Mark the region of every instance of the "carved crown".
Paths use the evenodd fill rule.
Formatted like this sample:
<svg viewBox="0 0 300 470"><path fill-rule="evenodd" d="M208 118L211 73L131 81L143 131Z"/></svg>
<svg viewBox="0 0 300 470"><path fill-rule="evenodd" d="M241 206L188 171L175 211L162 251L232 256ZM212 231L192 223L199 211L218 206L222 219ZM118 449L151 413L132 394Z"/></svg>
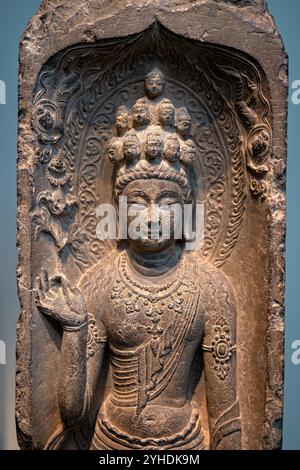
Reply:
<svg viewBox="0 0 300 470"><path fill-rule="evenodd" d="M160 78L164 75L157 69L153 69L148 74L145 81L146 96L138 99L129 111L123 104L117 109L114 135L108 143L107 148L108 156L115 167L114 176L114 188L116 193L123 190L129 183L135 180L155 178L174 181L188 194L190 188L188 167L193 164L196 154L196 146L191 137L191 120L187 108L180 108L176 110L171 100L162 96L165 81L161 79L160 83L150 82L156 77ZM124 116L123 128L120 124L120 114Z"/></svg>

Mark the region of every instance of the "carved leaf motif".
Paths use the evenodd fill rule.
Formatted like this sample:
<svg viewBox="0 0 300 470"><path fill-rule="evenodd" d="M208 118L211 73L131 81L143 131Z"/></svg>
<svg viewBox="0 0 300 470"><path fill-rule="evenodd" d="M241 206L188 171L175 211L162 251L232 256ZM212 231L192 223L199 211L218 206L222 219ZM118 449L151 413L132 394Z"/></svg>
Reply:
<svg viewBox="0 0 300 470"><path fill-rule="evenodd" d="M36 152L36 155L37 163L40 162L41 164L45 164L49 163L52 157L52 148L47 147L45 148L38 148Z"/></svg>
<svg viewBox="0 0 300 470"><path fill-rule="evenodd" d="M51 222L49 213L45 210L41 209L40 211L35 213L32 218L32 223L35 229L35 238L38 239L41 233L46 233L51 236L55 244L59 249L61 245L61 243L59 237L55 231Z"/></svg>
<svg viewBox="0 0 300 470"><path fill-rule="evenodd" d="M86 248L85 244L88 240L88 238L82 229L78 224L73 224L67 236L64 240L63 244L60 251L62 252L65 249L69 249L72 254L76 260L80 263L84 265L88 264L88 252Z"/></svg>
<svg viewBox="0 0 300 470"><path fill-rule="evenodd" d="M77 200L74 196L70 195L64 195L61 190L57 190L53 193L50 191L45 191L40 193L37 199L38 203L44 204L52 215L57 217L69 215L74 207L77 205Z"/></svg>

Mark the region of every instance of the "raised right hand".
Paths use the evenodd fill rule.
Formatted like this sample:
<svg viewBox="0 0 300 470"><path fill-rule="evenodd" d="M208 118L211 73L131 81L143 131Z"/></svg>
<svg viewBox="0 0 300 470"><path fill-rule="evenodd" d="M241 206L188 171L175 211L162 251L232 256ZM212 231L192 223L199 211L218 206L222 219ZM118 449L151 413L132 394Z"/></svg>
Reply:
<svg viewBox="0 0 300 470"><path fill-rule="evenodd" d="M63 329L70 330L76 330L81 328L87 321L87 312L84 300L80 292L76 287L72 286L64 276L60 275L49 278L47 271L43 270L41 276L37 278L37 287L35 291L35 299L37 307L41 312L57 321L61 325Z"/></svg>

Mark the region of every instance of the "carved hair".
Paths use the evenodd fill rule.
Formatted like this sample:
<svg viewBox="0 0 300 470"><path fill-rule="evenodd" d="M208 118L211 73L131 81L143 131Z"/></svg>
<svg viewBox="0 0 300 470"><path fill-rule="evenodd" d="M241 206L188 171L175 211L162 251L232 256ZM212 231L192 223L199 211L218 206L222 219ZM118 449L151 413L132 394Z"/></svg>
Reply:
<svg viewBox="0 0 300 470"><path fill-rule="evenodd" d="M173 104L168 98L164 98L159 104L159 110L163 105L167 105L173 108L175 112L175 108Z"/></svg>
<svg viewBox="0 0 300 470"><path fill-rule="evenodd" d="M182 107L178 109L176 113L176 122L178 119L182 119L183 117L187 117L191 120L190 114L189 113L186 107Z"/></svg>
<svg viewBox="0 0 300 470"><path fill-rule="evenodd" d="M125 134L123 146L128 143L134 143L140 146L140 141L135 131L131 130Z"/></svg>
<svg viewBox="0 0 300 470"><path fill-rule="evenodd" d="M120 105L116 111L116 117L122 114L126 114L129 115L129 112L126 106L122 105L121 106Z"/></svg>
<svg viewBox="0 0 300 470"><path fill-rule="evenodd" d="M155 179L172 181L178 184L183 191L183 196L185 200L188 200L190 193L190 185L186 171L182 168L172 168L167 162L163 160L158 165L154 165L144 160L140 160L134 167L128 169L124 166L119 170L116 176L114 187L115 196L117 197L125 188L128 184L134 181L139 180Z"/></svg>
<svg viewBox="0 0 300 470"><path fill-rule="evenodd" d="M165 80L165 76L163 72L157 67L153 67L148 73L146 77L146 81L152 78L158 76L156 75L160 76L160 77L164 84Z"/></svg>
<svg viewBox="0 0 300 470"><path fill-rule="evenodd" d="M163 139L162 134L160 130L160 128L155 128L157 127L150 129L147 134L146 141L147 143L149 139L154 137L158 139L162 146L163 142Z"/></svg>
<svg viewBox="0 0 300 470"><path fill-rule="evenodd" d="M140 105L144 107L148 110L149 108L149 106L147 102L144 98L139 98L134 105L132 109L133 111L137 106L141 106Z"/></svg>

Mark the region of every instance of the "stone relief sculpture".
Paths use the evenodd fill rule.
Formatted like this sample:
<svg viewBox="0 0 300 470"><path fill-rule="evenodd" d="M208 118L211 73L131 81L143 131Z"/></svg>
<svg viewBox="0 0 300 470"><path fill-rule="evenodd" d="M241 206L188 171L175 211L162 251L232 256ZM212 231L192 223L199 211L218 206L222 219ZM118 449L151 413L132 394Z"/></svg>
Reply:
<svg viewBox="0 0 300 470"><path fill-rule="evenodd" d="M70 447L70 435L86 425L91 412L91 405L95 400L95 387L100 375L105 354L109 355L111 366L111 389L105 401L97 404L100 409L91 445L91 449L202 449L206 448L200 417L200 405L189 399L191 370L197 349L202 348L204 352L204 368L210 422L211 448L241 448L239 407L236 386L236 307L233 289L226 277L211 265L190 257L172 235L175 229L171 226L171 237L151 239L151 235L135 239L128 237L126 250L109 255L87 271L77 286L73 286L65 277L59 274L50 278L45 270L37 281L36 302L41 312L55 320L63 330L60 362L58 398L64 428L49 439L48 448ZM180 108L176 117L178 137L175 128L175 107L169 99L158 101L163 91L163 74L157 70L157 75L152 70L146 78L146 87L149 103L141 98L132 107L132 122L135 127L127 131L123 137L114 137L108 144L108 149L117 149L109 155L115 166L113 189L115 196L126 195L129 205L140 204L147 210L151 203L156 203L168 210L174 205L188 202L191 190L186 167L194 162L194 142L186 148L184 137L188 137L191 120L186 109ZM115 134L120 134L120 112L124 123L129 121L125 106L117 110ZM150 80L159 81L159 91ZM150 114L154 123L159 122L161 127L150 124ZM152 221L150 215L147 220L150 231ZM92 342L94 348L88 349L88 341ZM120 141L115 148L116 138Z"/></svg>
<svg viewBox="0 0 300 470"><path fill-rule="evenodd" d="M278 187L283 182L273 154L282 162L278 148L284 145L283 123L274 126L275 112L270 105L273 94L285 107L283 82L273 91L262 64L268 59L255 56L256 47L243 51L226 42L203 41L171 28L168 22L151 20L153 11L162 12L162 6L145 2L142 18L149 18L148 25L135 32L125 29L118 39L96 38L87 31L40 61L32 86L32 98L20 123L19 192L19 235L20 261L18 272L22 312L18 328L17 417L19 442L22 448L113 450L213 450L281 447L280 421L282 410L282 314L283 304L282 257L274 261L275 251L271 240L275 232L268 215L282 210ZM98 234L99 205L111 203L120 217L126 197L127 229L103 240ZM173 208L193 207L193 227L197 226L196 205L204 206L204 241L195 252L187 248L197 234L181 224L179 237ZM239 9L271 21L264 2L211 2L211 6L226 15ZM144 215L145 225L137 238L128 228L137 215ZM181 6L165 0L165 19ZM54 6L44 4L39 14L53 7L54 23L62 21ZM208 21L199 0L197 14L201 21ZM132 14L129 5L123 5L126 19L127 26ZM88 8L92 18L99 2L95 0ZM278 294L268 275L271 271L276 278ZM171 221L169 237L165 235L165 221ZM282 80L285 60L278 61ZM277 51L278 42L272 37L268 40ZM26 148L31 162L24 166ZM194 7L187 4L187 14L193 14ZM157 205L159 218L150 210ZM66 13L72 6L65 0Z"/></svg>

